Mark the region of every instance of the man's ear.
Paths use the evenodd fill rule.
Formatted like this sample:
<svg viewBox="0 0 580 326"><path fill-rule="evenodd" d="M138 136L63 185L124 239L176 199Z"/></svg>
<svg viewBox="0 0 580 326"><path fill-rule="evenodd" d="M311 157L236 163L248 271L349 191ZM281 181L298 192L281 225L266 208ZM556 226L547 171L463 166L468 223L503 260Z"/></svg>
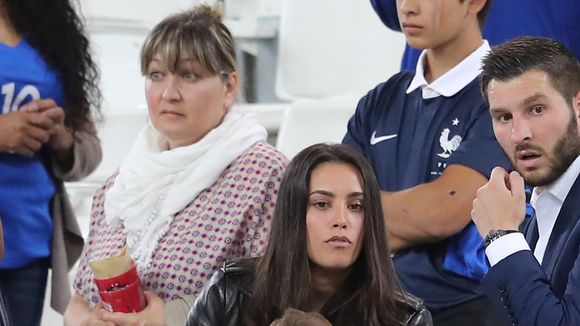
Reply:
<svg viewBox="0 0 580 326"><path fill-rule="evenodd" d="M470 14L476 15L480 12L485 5L488 0L466 0L470 2L469 3L468 10Z"/></svg>
<svg viewBox="0 0 580 326"><path fill-rule="evenodd" d="M580 91L579 89L574 97L573 96L572 103L572 108L574 112L575 116L579 123L580 126Z"/></svg>

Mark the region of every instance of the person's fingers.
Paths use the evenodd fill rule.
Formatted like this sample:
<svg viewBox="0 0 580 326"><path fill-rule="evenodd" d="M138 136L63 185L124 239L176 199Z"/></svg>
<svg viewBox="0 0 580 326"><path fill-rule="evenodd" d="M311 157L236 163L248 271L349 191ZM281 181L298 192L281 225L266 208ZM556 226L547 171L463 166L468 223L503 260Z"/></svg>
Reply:
<svg viewBox="0 0 580 326"><path fill-rule="evenodd" d="M31 137L26 137L25 139L24 137L22 149L29 152L29 154L24 154L30 156L31 156L35 153L41 148L43 143Z"/></svg>
<svg viewBox="0 0 580 326"><path fill-rule="evenodd" d="M511 190L514 195L516 195L523 196L523 197L525 201L525 183L523 177L516 171L512 171L509 175L509 181L511 186Z"/></svg>
<svg viewBox="0 0 580 326"><path fill-rule="evenodd" d="M92 312L93 316L94 316L98 319L102 319L102 314L105 310L106 311L103 307L102 303L100 301L95 307L93 311Z"/></svg>
<svg viewBox="0 0 580 326"><path fill-rule="evenodd" d="M146 299L147 303L154 302L158 302L163 300L158 296L158 295L151 291L146 290L145 292L144 290L144 295Z"/></svg>
<svg viewBox="0 0 580 326"><path fill-rule="evenodd" d="M116 326L116 323L109 321L104 318L104 315L110 313L110 312L106 310L100 302L99 302L93 311L93 315L92 320L95 325L102 326Z"/></svg>
<svg viewBox="0 0 580 326"><path fill-rule="evenodd" d="M9 153L13 154L17 154L29 157L31 157L33 156L35 152L25 147L19 147L19 148L15 150L11 150Z"/></svg>
<svg viewBox="0 0 580 326"><path fill-rule="evenodd" d="M522 176L518 172L514 171L509 174L512 196L514 198L517 210L515 214L519 216L523 219L525 216L525 207L526 203L525 188L525 182Z"/></svg>
<svg viewBox="0 0 580 326"><path fill-rule="evenodd" d="M135 314L136 313L120 313L116 312L102 311L101 316L102 321L113 323L115 325L117 325L136 324L137 320Z"/></svg>
<svg viewBox="0 0 580 326"><path fill-rule="evenodd" d="M506 182L507 171L501 167L495 167L492 171L490 177L489 183L494 185L499 187L500 183L505 186Z"/></svg>
<svg viewBox="0 0 580 326"><path fill-rule="evenodd" d="M24 112L39 112L52 107L55 107L56 105L55 101L52 99L38 99L40 100L35 100L28 103L23 106L19 109L19 111Z"/></svg>
<svg viewBox="0 0 580 326"><path fill-rule="evenodd" d="M42 114L51 119L54 123L58 124L62 124L64 123L65 113L63 109L59 107L53 107L51 108L46 110L41 113Z"/></svg>
<svg viewBox="0 0 580 326"><path fill-rule="evenodd" d="M50 133L45 129L34 126L28 126L26 129L26 133L28 137L30 137L39 142L43 144L47 142L50 138Z"/></svg>
<svg viewBox="0 0 580 326"><path fill-rule="evenodd" d="M109 321L105 321L94 318L84 322L82 325L83 326L118 326L114 323Z"/></svg>
<svg viewBox="0 0 580 326"><path fill-rule="evenodd" d="M55 121L49 116L41 113L33 112L28 112L26 115L26 119L27 123L44 129L50 129L55 123Z"/></svg>

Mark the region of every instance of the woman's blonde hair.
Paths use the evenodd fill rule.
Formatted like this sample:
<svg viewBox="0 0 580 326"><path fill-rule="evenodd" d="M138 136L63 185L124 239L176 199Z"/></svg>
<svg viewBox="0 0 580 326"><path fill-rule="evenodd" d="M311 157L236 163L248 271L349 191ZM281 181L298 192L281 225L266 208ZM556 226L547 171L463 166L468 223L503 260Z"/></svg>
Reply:
<svg viewBox="0 0 580 326"><path fill-rule="evenodd" d="M192 60L197 62L211 74L221 74L227 76L232 72L236 71L236 64L234 44L231 33L222 21L222 11L220 6L211 7L207 5L200 5L191 10L169 16L155 26L146 39L141 50L141 74L146 75L148 66L154 56L158 54L171 72L176 73L179 67L181 56L186 55Z"/></svg>

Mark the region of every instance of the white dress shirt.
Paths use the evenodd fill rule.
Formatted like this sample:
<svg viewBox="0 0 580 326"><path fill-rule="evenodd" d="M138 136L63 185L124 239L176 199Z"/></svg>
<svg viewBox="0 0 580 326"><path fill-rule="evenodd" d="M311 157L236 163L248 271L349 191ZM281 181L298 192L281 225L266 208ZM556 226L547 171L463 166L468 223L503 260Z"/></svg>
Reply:
<svg viewBox="0 0 580 326"><path fill-rule="evenodd" d="M580 155L573 162L563 175L550 185L543 187L535 187L532 194L531 203L535 210L538 227L539 238L534 251L534 255L541 265L545 250L557 218L564 201L576 179L580 174ZM493 266L506 257L521 250L531 250L522 233L512 233L501 237L490 244L486 249L486 254L491 266Z"/></svg>

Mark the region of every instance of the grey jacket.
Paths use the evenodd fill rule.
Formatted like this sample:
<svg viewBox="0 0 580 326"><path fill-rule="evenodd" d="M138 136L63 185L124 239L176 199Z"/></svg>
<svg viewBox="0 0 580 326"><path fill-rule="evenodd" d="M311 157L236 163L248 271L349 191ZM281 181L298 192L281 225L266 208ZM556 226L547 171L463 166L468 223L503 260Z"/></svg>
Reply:
<svg viewBox="0 0 580 326"><path fill-rule="evenodd" d="M57 164L56 160L51 159L49 169L52 175L56 191L52 203L53 230L51 265L52 272L51 287L51 307L62 314L65 310L71 297L71 293L68 273L79 257L83 247L83 240L80 229L63 182L67 181L77 181L94 171L100 162L102 155L100 142L95 133L83 132L78 132L74 147L74 161L72 167L67 171L63 171L62 167Z"/></svg>

